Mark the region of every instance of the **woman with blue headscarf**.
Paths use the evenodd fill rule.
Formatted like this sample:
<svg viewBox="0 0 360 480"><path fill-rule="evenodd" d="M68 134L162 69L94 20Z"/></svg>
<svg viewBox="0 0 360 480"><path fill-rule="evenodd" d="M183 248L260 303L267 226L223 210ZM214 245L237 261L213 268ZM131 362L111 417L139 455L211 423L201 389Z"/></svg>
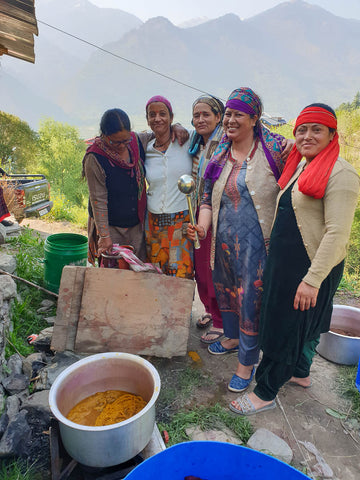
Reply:
<svg viewBox="0 0 360 480"><path fill-rule="evenodd" d="M224 134L205 172L205 187L197 225L195 229L198 233L200 240L206 237L208 228L212 225L211 265L216 296L223 322L226 339L210 344L207 351L215 355L237 352L239 362L235 373L228 386L230 391L241 392L248 387L254 375L254 366L259 360L258 333L259 319L262 291L262 283L272 222L274 214L276 197L279 190L277 182L285 164L284 157L290 148L285 148L284 137L269 132L261 123L262 105L259 96L249 88L240 88L233 91L227 101L223 122ZM190 239L194 233L194 229L190 225L188 229Z"/></svg>

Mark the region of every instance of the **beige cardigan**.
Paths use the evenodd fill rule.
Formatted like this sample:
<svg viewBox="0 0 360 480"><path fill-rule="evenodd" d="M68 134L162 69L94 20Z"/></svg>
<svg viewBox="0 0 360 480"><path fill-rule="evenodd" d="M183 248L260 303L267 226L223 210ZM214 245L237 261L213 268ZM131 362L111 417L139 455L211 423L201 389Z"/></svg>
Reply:
<svg viewBox="0 0 360 480"><path fill-rule="evenodd" d="M297 223L302 239L311 263L309 270L303 279L306 283L319 289L322 282L334 267L346 257L346 247L350 233L358 196L360 183L356 170L340 156L334 166L326 188L324 197L320 200L300 193L297 180L291 192L291 200ZM299 176L305 165L305 161L302 161L287 185L279 194L276 205L276 211L282 195Z"/></svg>
<svg viewBox="0 0 360 480"><path fill-rule="evenodd" d="M261 143L259 142L258 147L252 159L248 161L245 180L250 195L257 213L259 222L263 235L266 248L268 248L269 241L272 223L274 216L277 195L279 190L276 180L263 150ZM228 178L232 170L233 163L228 159L218 179L214 184L212 194L212 229L211 250L210 263L211 269L214 269L215 251L216 237L221 198Z"/></svg>

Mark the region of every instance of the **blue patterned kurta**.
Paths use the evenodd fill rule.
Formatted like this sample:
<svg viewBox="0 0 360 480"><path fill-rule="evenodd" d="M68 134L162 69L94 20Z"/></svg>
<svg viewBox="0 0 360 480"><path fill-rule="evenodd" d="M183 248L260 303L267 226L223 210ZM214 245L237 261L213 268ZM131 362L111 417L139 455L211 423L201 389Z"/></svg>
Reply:
<svg viewBox="0 0 360 480"><path fill-rule="evenodd" d="M239 361L243 364L254 364L258 358L257 339L262 290L262 281L266 258L266 251L262 232L254 205L245 182L247 164L246 159L242 165L235 164L228 178L221 200L216 238L215 267L213 273L213 279L217 300L223 320L225 335L230 338L240 338ZM249 343L249 352L241 353L241 338L249 337L244 341ZM205 197L211 193L205 189ZM241 358L243 354L247 358Z"/></svg>

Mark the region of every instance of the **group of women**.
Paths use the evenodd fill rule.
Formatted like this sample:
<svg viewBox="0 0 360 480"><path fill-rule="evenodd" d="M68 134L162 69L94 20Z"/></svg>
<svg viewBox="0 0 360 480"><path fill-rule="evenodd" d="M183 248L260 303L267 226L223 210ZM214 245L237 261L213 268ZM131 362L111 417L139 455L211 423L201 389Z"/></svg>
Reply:
<svg viewBox="0 0 360 480"><path fill-rule="evenodd" d="M89 260L94 263L95 257L109 251L113 243L132 244L139 257L158 265L165 274L192 279L194 270L199 294L207 313L197 322L200 327L212 320L214 326L202 338L212 355L238 354L237 368L228 385L229 390L237 393L246 390L255 376L257 384L253 392L239 397L228 406L236 413L248 415L275 407L274 400L281 386L289 380L303 387L311 386L310 367L320 333L329 329L333 297L341 277L346 247L358 196L359 178L354 168L340 157L335 112L325 104L314 104L305 108L298 117L294 128L295 144L265 129L261 123L262 107L260 98L249 88L239 88L232 92L224 106L216 97L202 96L194 102L192 122L196 130L182 146L173 138L173 107L165 97L154 96L146 104L146 118L154 136L132 133L127 115L119 109L105 111L100 126L101 134L88 149L83 161L84 171L89 187ZM182 174L192 174L195 180L196 225L190 225L185 195L178 191L177 180ZM192 244L197 234L202 246L193 253ZM264 353L256 370L260 349ZM145 171L148 187L146 192Z"/></svg>

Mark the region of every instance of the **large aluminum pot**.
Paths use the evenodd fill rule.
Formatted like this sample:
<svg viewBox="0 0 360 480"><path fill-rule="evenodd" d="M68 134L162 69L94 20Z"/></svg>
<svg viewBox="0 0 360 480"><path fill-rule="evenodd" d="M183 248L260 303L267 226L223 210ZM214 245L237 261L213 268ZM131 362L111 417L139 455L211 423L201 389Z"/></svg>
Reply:
<svg viewBox="0 0 360 480"><path fill-rule="evenodd" d="M316 349L319 354L328 360L339 364L348 365L354 365L358 364L360 355L360 309L355 307L340 305L334 305L331 321L330 328L334 328L352 332L357 336L347 336L337 333L331 331L321 334L320 338L320 342Z"/></svg>
<svg viewBox="0 0 360 480"><path fill-rule="evenodd" d="M61 438L65 448L72 458L84 465L94 467L108 467L125 462L143 450L150 440L155 424L155 402L160 392L160 378L156 369L147 361L139 356L126 353L110 352L90 356L73 364L65 370L57 377L50 390L49 397L49 403L52 412L59 422ZM148 402L144 409L129 419L112 425L97 427L84 426L68 420L66 416L73 407L79 402L90 395L107 390L121 390L140 395Z"/></svg>

